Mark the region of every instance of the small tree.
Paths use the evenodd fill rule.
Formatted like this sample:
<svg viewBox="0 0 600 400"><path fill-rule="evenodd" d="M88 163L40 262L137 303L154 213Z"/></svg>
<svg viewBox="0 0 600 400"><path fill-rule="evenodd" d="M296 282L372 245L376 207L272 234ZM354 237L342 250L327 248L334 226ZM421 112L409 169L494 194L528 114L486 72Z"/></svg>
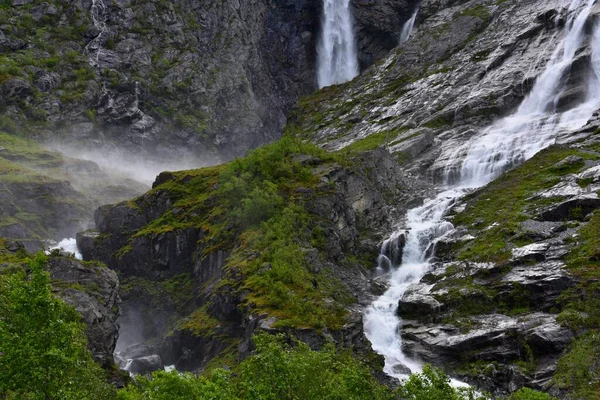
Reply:
<svg viewBox="0 0 600 400"><path fill-rule="evenodd" d="M113 389L106 383L104 371L93 360L90 352L87 348L87 341L80 315L71 307L53 295L48 272L44 271L46 260L45 255L39 254L29 264L29 275L22 269L7 275L0 275L0 397L27 399L108 399L114 396Z"/></svg>

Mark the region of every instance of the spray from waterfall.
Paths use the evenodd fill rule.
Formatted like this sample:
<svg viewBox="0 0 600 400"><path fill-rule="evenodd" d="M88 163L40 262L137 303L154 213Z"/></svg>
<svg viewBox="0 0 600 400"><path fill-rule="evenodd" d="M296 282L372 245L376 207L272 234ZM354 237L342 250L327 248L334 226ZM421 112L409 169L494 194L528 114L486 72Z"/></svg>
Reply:
<svg viewBox="0 0 600 400"><path fill-rule="evenodd" d="M545 69L536 82L531 92L514 114L497 122L474 137L457 150L441 156L449 165L445 172L447 187L434 198L426 201L423 206L410 210L407 215L406 241L402 262L394 268L390 278L390 288L369 307L364 318L365 332L374 349L385 357L385 373L398 378L406 377L407 368L412 372L418 372L421 367L419 362L408 357L402 352L401 321L397 316L398 302L411 284L418 283L429 270L431 253L435 243L454 229L451 223L444 219L445 214L464 194L489 182L507 169L530 158L544 148L554 144L557 133L573 131L584 126L600 106L600 26L595 27L592 37L592 72L588 82L589 93L582 103L566 111L557 112L557 103L564 89L564 78L584 41L586 24L596 0L572 0L568 11L569 15L563 40L559 43ZM384 245L380 262L384 259L386 249Z"/></svg>
<svg viewBox="0 0 600 400"><path fill-rule="evenodd" d="M351 80L359 74L358 58L350 4L350 0L324 0L323 8L322 25L321 34L318 45L318 82L319 88L342 83Z"/></svg>

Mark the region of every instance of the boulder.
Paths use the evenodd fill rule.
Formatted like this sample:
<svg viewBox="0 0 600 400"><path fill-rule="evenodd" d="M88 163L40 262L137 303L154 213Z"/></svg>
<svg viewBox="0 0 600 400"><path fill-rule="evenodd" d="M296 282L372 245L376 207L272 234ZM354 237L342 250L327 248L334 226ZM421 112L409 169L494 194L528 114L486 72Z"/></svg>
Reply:
<svg viewBox="0 0 600 400"><path fill-rule="evenodd" d="M554 221L558 222L562 221L577 220L581 221L592 212L600 207L600 199L596 193L590 193L577 196L549 207L544 210L538 215L537 219L541 221Z"/></svg>
<svg viewBox="0 0 600 400"><path fill-rule="evenodd" d="M521 263L529 261L544 261L546 257L546 253L551 245L548 243L540 242L542 243L535 243L523 247L512 249L512 261L515 263Z"/></svg>
<svg viewBox="0 0 600 400"><path fill-rule="evenodd" d="M66 302L74 307L81 315L87 327L86 332L88 339L88 345L95 360L106 367L110 367L113 362L113 355L119 334L117 320L119 316L119 282L115 272L105 267L98 265L84 264L72 258L59 257L51 256L48 261L48 268L52 279L61 282L59 286L59 296Z"/></svg>
<svg viewBox="0 0 600 400"><path fill-rule="evenodd" d="M141 375L145 375L163 368L163 363L161 357L158 355L152 355L133 359L128 362L125 369L132 374Z"/></svg>
<svg viewBox="0 0 600 400"><path fill-rule="evenodd" d="M414 284L409 285L401 299L399 300L397 314L404 319L411 319L416 318L420 320L431 320L439 313L442 308L442 304L435 299L429 292L434 285Z"/></svg>

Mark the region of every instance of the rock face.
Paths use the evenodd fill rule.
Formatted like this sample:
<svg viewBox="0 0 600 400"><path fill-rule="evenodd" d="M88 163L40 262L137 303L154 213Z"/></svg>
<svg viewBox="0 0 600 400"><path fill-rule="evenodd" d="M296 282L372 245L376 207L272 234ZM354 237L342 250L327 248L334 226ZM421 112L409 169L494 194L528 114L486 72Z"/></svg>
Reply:
<svg viewBox="0 0 600 400"><path fill-rule="evenodd" d="M434 251L432 268L419 283L408 287L398 305L398 313L402 320L402 345L406 354L426 362L450 368L459 377L499 396L504 396L524 385L565 397L564 386L557 385L557 361L571 349L582 329L568 317L578 314L579 307L568 300L587 302L578 293L584 293L597 278L577 269L582 265L593 270L596 258L593 252L598 212L595 177L599 155L588 146L598 141L597 136L576 144L578 150L558 147L546 150L505 176L466 198L463 204L456 205L449 218L456 224L455 229L438 243ZM553 177L536 189L518 179L526 171ZM515 187L527 191L522 201L514 200ZM522 213L510 216L505 213L508 209ZM507 189L506 182L510 182L512 189Z"/></svg>
<svg viewBox="0 0 600 400"><path fill-rule="evenodd" d="M113 355L119 334L117 322L119 315L119 282L115 272L103 266L87 263L83 263L71 258L51 256L48 262L48 269L60 297L66 302L74 307L82 316L83 321L87 326L88 345L95 360L107 368L113 368Z"/></svg>
<svg viewBox="0 0 600 400"><path fill-rule="evenodd" d="M15 4L2 10L0 17L15 23L1 25L0 50L14 65L0 85L0 110L9 118L18 122L27 120L44 127L40 131L48 140L58 140L74 148L104 148L106 152L121 149L167 159L189 158L194 161L199 154L208 164L231 158L280 137L288 111L301 95L308 94L316 88L316 45L321 19L322 2L318 0L288 0L249 2L226 1L210 3L180 0L167 4L152 0L133 1L113 1L102 0L65 3L52 1L41 4ZM356 0L355 4L363 67L370 65L395 46L395 38L415 1L370 1ZM27 54L40 62L26 62L13 52L25 49ZM43 30L44 47L33 38ZM24 21L35 20L35 27L28 28Z"/></svg>
<svg viewBox="0 0 600 400"><path fill-rule="evenodd" d="M358 41L359 60L362 69L370 66L377 61L385 57L389 51L396 47L400 42L400 38L402 30L405 24L416 10L420 1L416 0L352 0L354 18L356 34Z"/></svg>
<svg viewBox="0 0 600 400"><path fill-rule="evenodd" d="M210 250L208 232L197 226L153 234L143 233L158 220L180 209L169 188L191 179L191 175L165 173L158 177L153 190L135 201L99 208L96 214L97 231L83 232L76 237L84 258L101 260L124 275L125 283L122 326L125 332L128 326L143 326L143 332L124 334L123 338L135 336L160 343L141 356L158 354L165 365L175 364L179 368L189 370L201 368L214 357L232 347L225 337L238 342L237 353L243 358L251 349L251 335L258 330L290 332L276 325L277 316L253 312L253 306L246 303L244 299L253 294L246 290L239 290L236 281L244 278L231 272L231 256L235 248ZM302 250L316 286L320 276L331 276L339 287L359 304L368 304L371 298L369 269L373 267L382 233L391 230L391 204L401 204L423 195L427 188L408 192L403 189L408 186L397 162L383 149L353 155L351 167L307 155L293 155L289 162L308 167L319 180L315 187L298 187L296 191L311 219L327 222L320 226L322 241L319 245L304 244ZM345 326L327 329L327 335L359 352L368 352L370 347L362 331L361 311L355 307L346 306ZM316 349L326 343L322 333L314 329L292 328L292 333ZM363 263L351 258L352 254L369 254L368 260ZM124 359L139 356L126 349L120 354ZM175 293L169 292L170 282L179 282ZM267 263L261 269L267 271L274 267ZM248 254L250 260L258 255ZM420 187L415 181L412 188ZM193 321L203 321L196 326Z"/></svg>
<svg viewBox="0 0 600 400"><path fill-rule="evenodd" d="M440 170L453 168L449 164L454 149L499 117L508 114L516 108L544 68L555 47L542 44L558 42L554 39L563 36L567 10L560 1L507 1L499 3L491 0L452 1L424 0L420 5L415 32L409 41L397 46L390 54L353 81L303 101L291 115L291 119L303 136L328 149L340 149L377 132L383 137L382 144L406 160L408 169L417 169L425 175L434 174L437 178ZM586 97L581 91L586 84L584 71L590 70L590 46L585 46L565 77L575 102ZM595 14L590 17L590 25L595 18Z"/></svg>

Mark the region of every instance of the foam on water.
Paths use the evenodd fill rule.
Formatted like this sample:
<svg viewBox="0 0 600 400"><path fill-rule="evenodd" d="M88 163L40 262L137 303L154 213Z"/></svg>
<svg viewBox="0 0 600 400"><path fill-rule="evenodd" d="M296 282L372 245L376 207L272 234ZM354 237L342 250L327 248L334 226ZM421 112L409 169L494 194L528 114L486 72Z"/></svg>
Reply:
<svg viewBox="0 0 600 400"><path fill-rule="evenodd" d="M51 252L52 250L59 249L66 252L74 255L76 259L83 260L82 256L77 247L76 240L75 238L66 238L62 240L57 244L49 248L48 252Z"/></svg>
<svg viewBox="0 0 600 400"><path fill-rule="evenodd" d="M318 53L318 82L319 88L335 84L339 84L351 80L359 74L358 55L350 5L350 0L324 0L321 33L317 49Z"/></svg>

